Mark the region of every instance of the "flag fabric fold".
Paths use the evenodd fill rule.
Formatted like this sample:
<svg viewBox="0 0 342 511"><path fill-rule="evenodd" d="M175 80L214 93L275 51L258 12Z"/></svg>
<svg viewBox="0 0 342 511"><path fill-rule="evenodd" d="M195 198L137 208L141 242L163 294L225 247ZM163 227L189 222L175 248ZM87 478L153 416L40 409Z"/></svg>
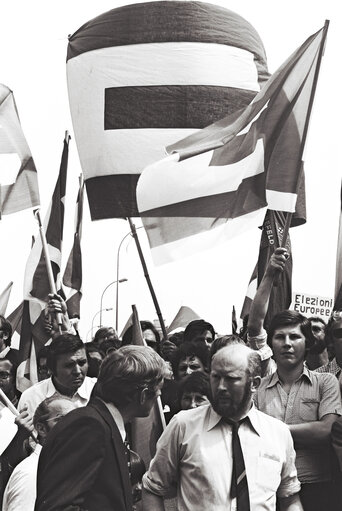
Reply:
<svg viewBox="0 0 342 511"><path fill-rule="evenodd" d="M294 213L302 171L302 158L309 116L327 29L327 25L307 39L271 77L249 105L245 109L228 116L179 142L167 148L169 157L145 168L138 182L137 193L138 206L148 237L154 259L157 264L171 261L203 248L203 234L210 231L214 240L226 240L247 228L258 225L267 208L275 210Z"/></svg>
<svg viewBox="0 0 342 511"><path fill-rule="evenodd" d="M84 189L84 182L81 175L80 182L80 186L76 203L74 241L66 266L63 277L63 285L69 288L69 294L66 293L66 302L69 318L80 318L80 302L82 295L82 262L81 243L82 227L83 211Z"/></svg>
<svg viewBox="0 0 342 511"><path fill-rule="evenodd" d="M17 387L22 391L37 381L36 356L41 348L49 341L50 335L46 327L46 306L50 289L50 284L47 271L41 238L37 236L34 242L26 265L24 281L24 300L20 339L19 356L21 361L17 374ZM58 176L52 199L43 223L54 280L57 290L61 289L60 277L61 255L64 219L64 211L69 143L70 136L67 134L64 140L61 162Z"/></svg>
<svg viewBox="0 0 342 511"><path fill-rule="evenodd" d="M276 248L283 245L283 236L286 216L283 212L271 211L267 210L262 228L258 260L249 283L248 288L240 316L243 320L249 314L250 308L258 287L262 279L271 256ZM266 329L270 320L276 313L289 308L292 300L292 270L293 264L292 257L290 237L288 233L285 246L289 254L289 258L286 263L284 271L279 273L271 291L268 310L264 322Z"/></svg>
<svg viewBox="0 0 342 511"><path fill-rule="evenodd" d="M200 319L200 316L189 307L187 306L181 306L179 310L169 326L167 330L168 334L180 328L185 329L188 324L192 321L198 319Z"/></svg>
<svg viewBox="0 0 342 511"><path fill-rule="evenodd" d="M0 315L5 316L8 303L13 284L12 280L6 287L0 295Z"/></svg>
<svg viewBox="0 0 342 511"><path fill-rule="evenodd" d="M0 211L2 215L14 213L29 208L39 206L40 202L36 168L28 145L21 126L13 94L9 88L0 83L0 150L1 172L0 201Z"/></svg>

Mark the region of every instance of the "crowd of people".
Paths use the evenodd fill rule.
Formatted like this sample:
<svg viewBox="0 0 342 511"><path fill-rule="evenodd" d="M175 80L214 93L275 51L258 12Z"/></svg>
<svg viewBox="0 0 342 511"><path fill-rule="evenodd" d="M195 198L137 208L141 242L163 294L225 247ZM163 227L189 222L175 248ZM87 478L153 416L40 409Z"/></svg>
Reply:
<svg viewBox="0 0 342 511"><path fill-rule="evenodd" d="M202 319L191 321L185 328L163 340L151 321L140 321L145 345L137 345L133 327L128 328L121 339L112 327L99 328L91 342L84 343L68 320L64 301L57 295L51 295L48 306L51 317L60 312L64 317L62 332L50 323L52 341L37 354L39 382L19 393L16 386L17 351L11 347L11 324L0 315L0 388L18 412L16 420L18 432L1 455L0 488L3 511L110 511L153 510L234 511L339 511L342 507L342 311L334 311L327 324L319 317L308 318L293 310L281 311L265 323L274 278L286 265L287 251L279 247L272 255L251 307L248 320L238 334L218 335L213 325ZM147 417L158 400L167 425L160 437L149 466L136 468L132 461L130 424L137 418Z"/></svg>

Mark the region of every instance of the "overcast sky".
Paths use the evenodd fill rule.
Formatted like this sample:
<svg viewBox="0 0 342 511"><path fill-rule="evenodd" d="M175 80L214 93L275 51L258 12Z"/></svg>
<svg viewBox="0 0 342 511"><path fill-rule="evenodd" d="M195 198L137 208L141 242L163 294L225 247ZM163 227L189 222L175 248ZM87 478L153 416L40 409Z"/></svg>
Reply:
<svg viewBox="0 0 342 511"><path fill-rule="evenodd" d="M282 3L267 0L255 1L244 0L220 1L212 2L229 8L246 18L257 30L265 46L271 73L310 35L322 27L326 18L331 20L308 137L305 157L307 208L307 225L291 230L294 262L293 289L299 292L333 296L341 172L340 148L341 144L340 56L342 24L337 1L316 2L292 0ZM3 4L0 22L0 82L13 90L23 128L38 170L42 217L46 211L57 177L65 129L70 131L71 137L63 260L68 256L73 236L74 209L80 168L69 110L65 66L68 34L75 32L83 23L102 13L127 3L118 1L61 0L57 2L13 0ZM223 245L192 258L154 269L144 233L139 229L150 273L166 323L170 323L181 305L189 305L202 317L212 322L220 333L230 332L230 317L232 305L240 312L247 285L257 257L260 233L252 231ZM124 220L90 221L87 202L83 229L84 285L80 328L84 339L90 340L92 323L98 327L99 314L93 318L100 308L101 295L105 287L116 278L116 260L119 243L129 229ZM24 269L29 252L32 234L38 233L31 211L26 211L3 218L0 224L2 244L1 256L0 291L13 279L14 285L8 311L12 311L21 301ZM140 318L154 320L156 316L135 249L134 242L130 241L128 247L123 243L120 259L120 277L129 280L120 286L119 332L129 315L131 304L137 304ZM103 314L103 323L115 325L115 286L111 286L104 295L103 306L114 310Z"/></svg>

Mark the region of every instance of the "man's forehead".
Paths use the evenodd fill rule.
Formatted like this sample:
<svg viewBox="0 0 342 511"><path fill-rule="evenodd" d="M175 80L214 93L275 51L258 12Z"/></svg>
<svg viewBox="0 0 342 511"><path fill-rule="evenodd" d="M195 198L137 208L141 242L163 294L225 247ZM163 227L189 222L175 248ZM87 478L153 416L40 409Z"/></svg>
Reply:
<svg viewBox="0 0 342 511"><path fill-rule="evenodd" d="M211 367L214 372L218 371L229 372L237 370L241 370L245 371L248 365L248 355L250 351L248 348L243 345L232 345L220 349L215 355L212 360Z"/></svg>
<svg viewBox="0 0 342 511"><path fill-rule="evenodd" d="M274 332L273 336L277 334L284 333L299 333L302 335L303 335L300 324L295 324L297 325L285 325L281 326L281 325L274 330Z"/></svg>
<svg viewBox="0 0 342 511"><path fill-rule="evenodd" d="M77 360L86 358L86 352L85 348L81 348L75 352L72 352L59 355L58 357L63 358L64 360L68 359L69 360Z"/></svg>
<svg viewBox="0 0 342 511"><path fill-rule="evenodd" d="M1 360L0 358L0 370L11 370L13 366L12 367L12 363L8 360Z"/></svg>

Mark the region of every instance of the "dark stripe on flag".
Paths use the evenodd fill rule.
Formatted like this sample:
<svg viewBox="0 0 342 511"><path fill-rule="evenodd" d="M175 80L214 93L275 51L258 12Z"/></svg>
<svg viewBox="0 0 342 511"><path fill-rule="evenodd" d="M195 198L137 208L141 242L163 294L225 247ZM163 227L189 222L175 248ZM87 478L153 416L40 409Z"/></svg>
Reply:
<svg viewBox="0 0 342 511"><path fill-rule="evenodd" d="M102 176L91 178L85 181L86 186L91 215L92 220L96 220L115 217L120 218L140 216L137 206L135 190L139 178L139 174L115 174L117 175ZM102 200L98 200L100 196Z"/></svg>
<svg viewBox="0 0 342 511"><path fill-rule="evenodd" d="M144 217L144 222L145 228L148 224L150 243L154 246L158 246L166 242L160 237L160 233L164 229L154 228L154 221L153 217L157 217L158 225L165 223L168 227L167 232L167 242L175 241L181 238L189 236L203 232L226 223L228 219L236 218L243 215L257 210L267 205L265 197L265 174L263 173L246 179L242 182L238 189L230 192L202 197L166 206L141 213L141 217Z"/></svg>
<svg viewBox="0 0 342 511"><path fill-rule="evenodd" d="M257 92L243 89L217 86L189 85L161 85L159 86L119 87L105 89L105 130L120 129L151 128L203 128L227 115L234 113L238 109L245 108L252 100Z"/></svg>
<svg viewBox="0 0 342 511"><path fill-rule="evenodd" d="M255 28L238 14L225 8L200 2L156 1L124 6L109 11L87 22L69 37L67 60L86 52L98 49L133 44L176 42L197 42L222 44L244 49L254 54L254 59L258 68L259 82L266 80L269 76L267 71L265 50L262 42Z"/></svg>

